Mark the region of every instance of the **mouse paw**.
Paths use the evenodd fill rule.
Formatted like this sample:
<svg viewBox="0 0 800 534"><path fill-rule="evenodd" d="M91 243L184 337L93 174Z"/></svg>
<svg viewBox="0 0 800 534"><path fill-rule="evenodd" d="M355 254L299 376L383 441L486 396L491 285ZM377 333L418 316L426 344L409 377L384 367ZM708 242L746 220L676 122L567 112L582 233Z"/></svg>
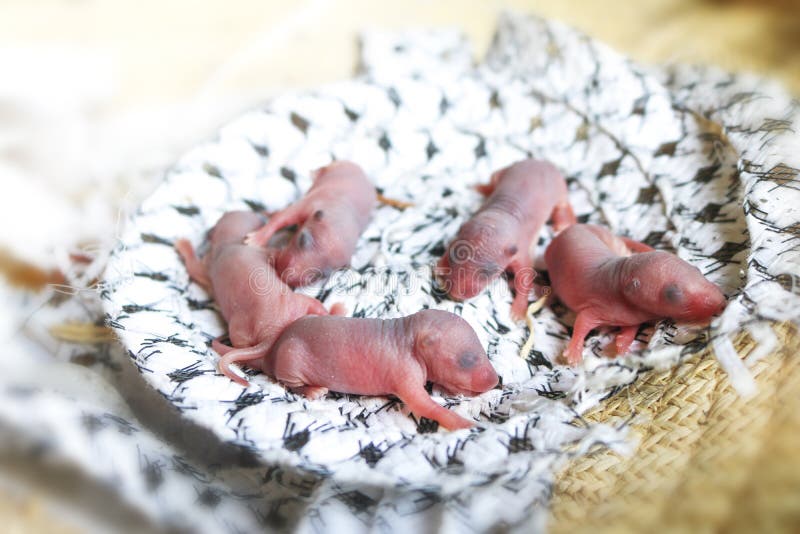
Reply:
<svg viewBox="0 0 800 534"><path fill-rule="evenodd" d="M445 422L439 422L449 430L454 431L454 430L467 429L473 428L476 422L457 415L454 417Z"/></svg>
<svg viewBox="0 0 800 534"><path fill-rule="evenodd" d="M575 367L582 362L582 353L579 351L571 351L568 349L563 352L560 359L562 363L564 363L572 367Z"/></svg>
<svg viewBox="0 0 800 534"><path fill-rule="evenodd" d="M516 304L511 307L510 316L513 321L518 323L524 321L526 317L525 318L527 307L527 302L522 304Z"/></svg>
<svg viewBox="0 0 800 534"><path fill-rule="evenodd" d="M320 386L301 386L299 387L292 388L292 392L301 394L311 400L316 400L321 398L325 396L328 392L328 388Z"/></svg>
<svg viewBox="0 0 800 534"><path fill-rule="evenodd" d="M330 308L330 315L339 316L346 316L348 312L345 304L341 302L335 302Z"/></svg>
<svg viewBox="0 0 800 534"><path fill-rule="evenodd" d="M265 244L261 242L260 236L258 231L256 231L247 233L244 239L243 243L246 245L256 247L261 247Z"/></svg>

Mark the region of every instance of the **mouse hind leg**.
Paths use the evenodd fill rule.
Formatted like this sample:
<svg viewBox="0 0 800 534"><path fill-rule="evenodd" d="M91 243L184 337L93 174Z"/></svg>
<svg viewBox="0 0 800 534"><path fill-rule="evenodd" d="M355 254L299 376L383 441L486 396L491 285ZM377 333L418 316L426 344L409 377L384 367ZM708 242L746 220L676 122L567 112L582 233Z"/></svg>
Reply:
<svg viewBox="0 0 800 534"><path fill-rule="evenodd" d="M568 200L567 200L555 205L551 217L552 224L555 231L559 232L577 223L577 219L571 205Z"/></svg>
<svg viewBox="0 0 800 534"><path fill-rule="evenodd" d="M194 248L189 240L185 239L180 239L175 242L174 247L176 251L181 258L187 270L189 277L204 288L205 290L210 292L211 288L211 283L204 263L196 255Z"/></svg>
<svg viewBox="0 0 800 534"><path fill-rule="evenodd" d="M573 333L568 346L562 355L569 365L574 366L582 361L582 355L585 339L589 332L602 324L602 321L595 316L591 311L585 310L578 313L573 329Z"/></svg>
<svg viewBox="0 0 800 534"><path fill-rule="evenodd" d="M329 315L329 311L325 308L324 304L315 298L304 295L297 295L303 297L303 302L306 307L304 313L297 318L307 315Z"/></svg>
<svg viewBox="0 0 800 534"><path fill-rule="evenodd" d="M329 391L326 386L310 384L316 380L308 379L308 374L303 372L304 365L307 360L308 352L304 342L297 339L289 339L280 342L273 354L274 375L276 379L293 392L303 395L312 400L320 398Z"/></svg>

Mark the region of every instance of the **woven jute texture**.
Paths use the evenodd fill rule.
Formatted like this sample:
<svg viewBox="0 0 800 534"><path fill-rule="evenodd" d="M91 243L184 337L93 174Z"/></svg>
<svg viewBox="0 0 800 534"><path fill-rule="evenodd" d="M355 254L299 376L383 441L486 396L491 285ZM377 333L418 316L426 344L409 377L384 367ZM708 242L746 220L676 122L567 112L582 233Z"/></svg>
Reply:
<svg viewBox="0 0 800 534"><path fill-rule="evenodd" d="M627 458L605 450L576 460L560 474L555 488L550 532L718 532L800 532L800 336L792 324L776 324L772 327L782 343L779 349L755 362L750 368L760 389L755 397L745 400L733 390L724 372L710 353L706 351L670 371L650 373L585 417L590 420L611 422L629 420L634 436L640 440L636 453ZM740 354L748 356L757 347L748 334L741 334L735 343Z"/></svg>

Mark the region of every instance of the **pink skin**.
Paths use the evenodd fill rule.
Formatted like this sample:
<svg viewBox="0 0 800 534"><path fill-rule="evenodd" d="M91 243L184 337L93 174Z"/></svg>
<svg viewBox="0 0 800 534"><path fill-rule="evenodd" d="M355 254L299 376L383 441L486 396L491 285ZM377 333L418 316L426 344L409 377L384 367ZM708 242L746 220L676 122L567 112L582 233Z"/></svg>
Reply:
<svg viewBox="0 0 800 534"><path fill-rule="evenodd" d="M705 321L724 310L726 300L719 288L704 277L699 270L672 254L657 250L628 238L618 238L606 229L598 226L578 224L566 229L553 240L544 254L554 293L566 305L577 313L573 335L563 357L572 366L580 362L585 338L592 329L601 326L617 326L621 328L615 339L617 355L628 353L640 324L664 318L688 322Z"/></svg>
<svg viewBox="0 0 800 534"><path fill-rule="evenodd" d="M556 168L549 162L527 159L495 172L488 185L479 186L478 190L488 197L478 212L461 227L457 236L438 263L434 273L439 283L453 299L464 300L476 296L494 279L506 270L514 273L514 287L516 294L511 309L512 318L519 320L524 317L529 295L534 286L535 273L530 255L530 249L545 222L551 217L557 232L575 223L575 216L569 203L566 182Z"/></svg>
<svg viewBox="0 0 800 534"><path fill-rule="evenodd" d="M202 259L198 259L190 242L184 239L178 240L174 246L184 262L190 277L214 295L224 319L228 322L229 338L234 348L227 347L215 339L212 345L213 349L223 355L218 366L221 372L238 383L247 385L246 381L233 373L229 367L231 363L246 360L252 351L265 351L269 349L287 325L308 314L327 315L329 311L317 300L294 292L282 281L267 263L267 251L243 245L242 240L245 234L259 227L262 223L261 217L253 212L237 211L224 214L211 231L209 251ZM342 313L338 306L334 312Z"/></svg>
<svg viewBox="0 0 800 534"><path fill-rule="evenodd" d="M251 356L263 359L262 370L294 391L313 399L325 395L328 390L361 395L396 395L417 415L435 420L448 429L470 428L474 423L435 403L424 388L426 381L432 381L450 392L470 394L483 393L498 384L498 377L472 328L456 314L438 310L424 310L406 317L388 320L335 317L304 317L289 325L271 349Z"/></svg>
<svg viewBox="0 0 800 534"><path fill-rule="evenodd" d="M293 287L303 286L328 276L332 270L348 265L360 236L367 224L377 200L376 190L360 167L349 161L336 161L317 171L313 185L302 199L288 207L272 215L266 225L246 235L245 244L263 248L277 231L291 225L299 225L298 229L287 245L279 250L269 252L274 256L276 269L286 283Z"/></svg>

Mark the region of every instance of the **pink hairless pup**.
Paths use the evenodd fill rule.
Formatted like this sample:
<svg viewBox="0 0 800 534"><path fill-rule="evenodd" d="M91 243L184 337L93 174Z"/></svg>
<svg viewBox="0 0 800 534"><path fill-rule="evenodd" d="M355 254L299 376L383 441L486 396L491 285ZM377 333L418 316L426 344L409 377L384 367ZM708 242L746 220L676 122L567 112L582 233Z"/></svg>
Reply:
<svg viewBox="0 0 800 534"><path fill-rule="evenodd" d="M627 238L616 237L608 230L598 226L578 224L567 229L554 238L546 250L545 259L554 293L566 305L577 313L573 335L563 357L572 366L580 362L585 338L591 330L599 326L617 326L622 327L615 340L617 355L628 352L640 324L662 318L671 318L678 321L698 321L707 320L724 309L726 300L719 288L704 277L699 270L672 254L662 251L656 251L646 245Z"/></svg>
<svg viewBox="0 0 800 534"><path fill-rule="evenodd" d="M336 161L317 171L313 185L302 199L282 210L271 215L268 223L247 235L244 243L259 247L265 246L273 235L279 230L290 225L300 225L297 231L286 246L277 251L271 251L275 259L275 266L282 279L292 287L306 285L319 278L326 278L332 270L346 266L350 261L360 235L368 223L377 199L375 188L360 167L349 161Z"/></svg>
<svg viewBox="0 0 800 534"><path fill-rule="evenodd" d="M462 300L471 298L478 294L495 278L505 270L510 270L514 275L514 286L516 293L511 309L512 317L518 320L523 318L535 275L530 250L546 221L551 217L556 231L575 223L575 216L569 203L566 182L557 169L549 162L527 159L495 172L488 185L479 186L478 190L488 197L478 212L461 227L456 238L437 264L435 274L441 286L455 299Z"/></svg>
<svg viewBox="0 0 800 534"><path fill-rule="evenodd" d="M329 312L318 300L294 292L281 281L267 262L266 251L243 245L242 240L245 234L259 227L262 223L261 217L255 213L243 211L225 213L210 232L210 249L202 259L198 259L190 242L184 239L176 241L175 247L185 264L190 277L213 294L223 316L228 324L229 336L234 350L215 340L212 345L215 351L224 355L219 364L220 371L236 382L246 384L244 380L234 374L229 368L229 364L245 359L249 350L266 351L273 344L285 327L298 318L310 314L325 315Z"/></svg>
<svg viewBox="0 0 800 534"><path fill-rule="evenodd" d="M316 399L331 390L346 393L368 395L396 394L416 415L434 419L448 429L470 428L474 423L435 403L425 389L426 380L436 383L451 393L475 394L487 391L498 383L498 377L472 328L460 316L441 310L423 310L409 316L390 320L335 317L302 317L287 327L269 351L252 351L247 360L258 360L262 370L296 392Z"/></svg>

